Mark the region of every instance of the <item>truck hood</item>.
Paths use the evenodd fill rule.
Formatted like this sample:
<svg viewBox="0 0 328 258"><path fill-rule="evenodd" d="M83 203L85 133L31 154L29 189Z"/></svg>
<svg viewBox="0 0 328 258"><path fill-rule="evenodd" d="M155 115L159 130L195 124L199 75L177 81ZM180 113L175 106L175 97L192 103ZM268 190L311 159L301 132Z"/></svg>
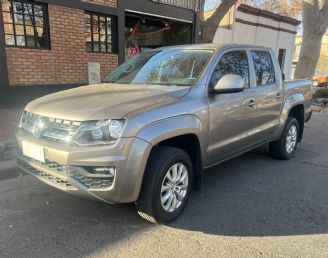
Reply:
<svg viewBox="0 0 328 258"><path fill-rule="evenodd" d="M158 105L170 102L174 102L188 93L191 87L144 85L133 85L117 84L101 83L103 84L92 85L80 87L48 95L35 100L28 104L26 108L27 111L43 116L78 121L109 119L121 119L128 115L128 114L153 105Z"/></svg>

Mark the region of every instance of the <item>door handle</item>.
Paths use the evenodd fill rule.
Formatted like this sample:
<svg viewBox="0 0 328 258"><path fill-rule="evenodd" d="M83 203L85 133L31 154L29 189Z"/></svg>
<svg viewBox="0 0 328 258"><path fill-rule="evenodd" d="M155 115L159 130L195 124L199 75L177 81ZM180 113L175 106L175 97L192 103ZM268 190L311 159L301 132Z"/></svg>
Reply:
<svg viewBox="0 0 328 258"><path fill-rule="evenodd" d="M256 106L256 101L253 99L251 99L248 104L249 107L253 107Z"/></svg>

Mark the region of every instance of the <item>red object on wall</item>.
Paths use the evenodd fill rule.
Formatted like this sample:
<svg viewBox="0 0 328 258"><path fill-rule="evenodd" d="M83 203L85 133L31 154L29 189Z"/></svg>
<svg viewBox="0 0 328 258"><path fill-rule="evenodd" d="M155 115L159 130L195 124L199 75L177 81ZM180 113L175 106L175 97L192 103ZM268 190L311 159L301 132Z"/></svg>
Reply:
<svg viewBox="0 0 328 258"><path fill-rule="evenodd" d="M139 47L135 44L132 44L128 50L128 56L131 57L139 53L140 51Z"/></svg>

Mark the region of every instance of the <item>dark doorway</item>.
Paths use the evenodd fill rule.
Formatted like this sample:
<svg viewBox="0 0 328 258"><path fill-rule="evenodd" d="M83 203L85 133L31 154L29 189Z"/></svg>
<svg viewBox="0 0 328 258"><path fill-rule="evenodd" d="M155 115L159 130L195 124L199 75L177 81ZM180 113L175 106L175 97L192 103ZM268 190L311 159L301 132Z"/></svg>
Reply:
<svg viewBox="0 0 328 258"><path fill-rule="evenodd" d="M171 19L157 17L135 13L127 12L125 18L125 53L126 57L127 57L136 53L159 47L176 45L187 44L193 43L192 42L193 27L192 23L184 22Z"/></svg>
<svg viewBox="0 0 328 258"><path fill-rule="evenodd" d="M286 55L286 49L279 49L278 62L279 60L280 67L282 72L284 72L285 57Z"/></svg>

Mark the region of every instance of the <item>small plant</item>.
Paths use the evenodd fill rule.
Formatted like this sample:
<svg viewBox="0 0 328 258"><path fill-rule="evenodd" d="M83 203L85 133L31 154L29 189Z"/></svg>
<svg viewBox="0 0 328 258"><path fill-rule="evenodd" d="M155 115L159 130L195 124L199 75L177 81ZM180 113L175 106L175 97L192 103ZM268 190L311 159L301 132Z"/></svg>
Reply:
<svg viewBox="0 0 328 258"><path fill-rule="evenodd" d="M316 91L313 97L316 98L328 98L328 89L320 89Z"/></svg>

